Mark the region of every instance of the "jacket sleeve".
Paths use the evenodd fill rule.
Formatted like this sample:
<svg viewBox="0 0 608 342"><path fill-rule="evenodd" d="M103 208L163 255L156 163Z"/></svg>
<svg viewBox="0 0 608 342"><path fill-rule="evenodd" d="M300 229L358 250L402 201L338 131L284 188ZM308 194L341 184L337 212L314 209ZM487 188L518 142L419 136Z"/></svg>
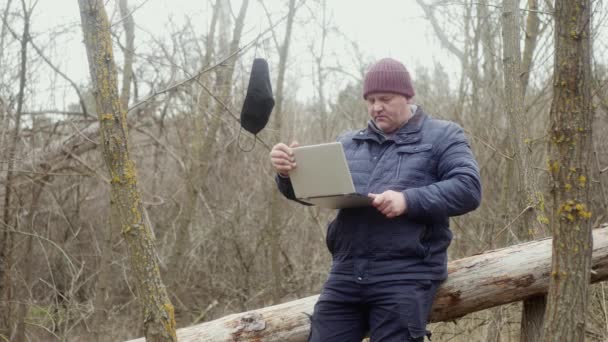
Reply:
<svg viewBox="0 0 608 342"><path fill-rule="evenodd" d="M462 128L452 122L446 128L446 133L443 138L443 142L438 149L437 154L438 161L437 170L440 181L426 186L407 189L403 191L406 200L407 210L406 216L414 220L428 222L442 221L450 217L464 214L475 209L480 205L481 197L481 185L478 165L471 150Z"/></svg>
<svg viewBox="0 0 608 342"><path fill-rule="evenodd" d="M297 199L295 195L291 181L289 177L283 177L277 174L275 177L275 179L278 189L286 198L297 202L301 204L310 206L311 204Z"/></svg>

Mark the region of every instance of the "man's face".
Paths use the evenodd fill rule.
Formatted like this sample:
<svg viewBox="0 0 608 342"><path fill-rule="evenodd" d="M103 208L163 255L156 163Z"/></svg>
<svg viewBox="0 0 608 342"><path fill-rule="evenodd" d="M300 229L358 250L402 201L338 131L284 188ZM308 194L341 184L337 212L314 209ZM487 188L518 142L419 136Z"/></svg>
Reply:
<svg viewBox="0 0 608 342"><path fill-rule="evenodd" d="M408 100L404 96L390 93L373 93L368 95L366 99L367 103L368 112L371 118L380 129L385 133L393 133L409 120L412 115Z"/></svg>

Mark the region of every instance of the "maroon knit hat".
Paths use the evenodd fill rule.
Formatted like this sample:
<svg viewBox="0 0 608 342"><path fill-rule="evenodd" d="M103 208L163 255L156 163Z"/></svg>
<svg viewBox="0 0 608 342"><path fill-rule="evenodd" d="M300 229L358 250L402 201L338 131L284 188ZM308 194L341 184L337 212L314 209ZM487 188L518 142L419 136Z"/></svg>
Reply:
<svg viewBox="0 0 608 342"><path fill-rule="evenodd" d="M370 93L385 92L399 94L404 96L409 99L415 95L414 89L411 80L410 74L402 63L390 58L384 58L373 64L367 72L365 76L363 94L364 100Z"/></svg>

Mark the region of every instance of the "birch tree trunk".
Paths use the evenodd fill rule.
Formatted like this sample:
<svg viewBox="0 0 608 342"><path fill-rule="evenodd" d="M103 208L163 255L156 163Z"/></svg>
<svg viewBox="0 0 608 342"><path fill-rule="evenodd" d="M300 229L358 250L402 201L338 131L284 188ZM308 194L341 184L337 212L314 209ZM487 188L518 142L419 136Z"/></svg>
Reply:
<svg viewBox="0 0 608 342"><path fill-rule="evenodd" d="M542 341L567 341L572 342L585 341L585 322L593 241L589 197L589 183L591 172L592 131L593 111L591 100L591 48L590 37L591 15L591 0L555 0L555 52L553 86L553 99L550 112L551 127L549 134L551 141L551 150L549 162L549 169L552 176L552 190L554 205L552 220L553 241L551 278Z"/></svg>
<svg viewBox="0 0 608 342"><path fill-rule="evenodd" d="M145 217L134 163L129 154L126 110L122 108L118 92L116 67L114 61L109 24L102 0L78 0L79 4L84 38L100 127L104 159L110 174L112 212L117 214L122 233L128 248L132 267L136 281L136 287L143 313L144 335L148 341L176 341L174 311L161 279L154 244L154 238L149 221Z"/></svg>

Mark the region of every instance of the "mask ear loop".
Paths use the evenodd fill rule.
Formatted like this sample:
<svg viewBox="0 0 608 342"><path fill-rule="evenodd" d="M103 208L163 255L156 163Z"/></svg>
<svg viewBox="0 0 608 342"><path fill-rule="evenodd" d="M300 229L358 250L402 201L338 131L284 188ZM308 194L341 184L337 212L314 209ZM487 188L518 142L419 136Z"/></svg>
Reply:
<svg viewBox="0 0 608 342"><path fill-rule="evenodd" d="M237 147L243 152L250 152L255 148L256 144L256 135L253 136L253 144L249 147L243 147L243 145L241 143L241 137L242 127L240 127L239 130L237 137Z"/></svg>
<svg viewBox="0 0 608 342"><path fill-rule="evenodd" d="M254 59L258 57L258 54L257 54L259 46L259 41L262 34L262 27L261 20L259 20L258 23L258 34L255 40Z"/></svg>

